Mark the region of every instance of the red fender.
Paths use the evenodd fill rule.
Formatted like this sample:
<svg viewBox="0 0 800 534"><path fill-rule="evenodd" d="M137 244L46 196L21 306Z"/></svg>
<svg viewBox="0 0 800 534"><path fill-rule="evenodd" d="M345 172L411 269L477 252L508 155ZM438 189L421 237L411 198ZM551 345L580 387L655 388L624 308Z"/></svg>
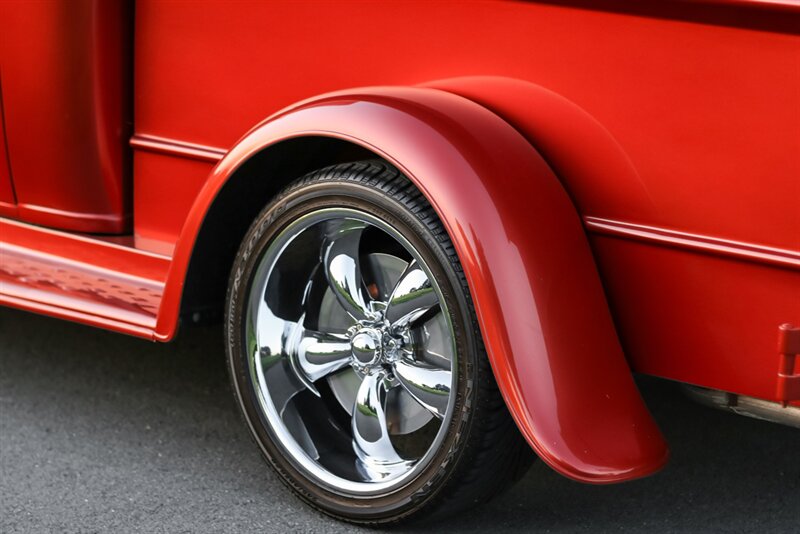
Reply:
<svg viewBox="0 0 800 534"><path fill-rule="evenodd" d="M206 213L221 187L243 162L270 145L298 136L329 136L361 145L394 164L420 188L438 213L454 243L469 284L487 351L501 392L522 434L542 459L560 473L582 482L605 483L626 480L650 474L663 466L669 453L661 434L638 393L617 338L597 271L577 212L553 172L527 140L504 120L480 105L454 94L430 88L370 88L324 95L275 114L249 132L216 166L191 210L178 242L159 314L156 337L167 340L174 332L183 283L193 246Z"/></svg>
<svg viewBox="0 0 800 534"><path fill-rule="evenodd" d="M516 129L539 151L564 185L580 214L619 220L659 220L658 211L644 183L627 154L610 132L595 118L576 104L560 95L536 84L516 79L492 76L471 76L434 81L425 85L463 96L494 112Z"/></svg>

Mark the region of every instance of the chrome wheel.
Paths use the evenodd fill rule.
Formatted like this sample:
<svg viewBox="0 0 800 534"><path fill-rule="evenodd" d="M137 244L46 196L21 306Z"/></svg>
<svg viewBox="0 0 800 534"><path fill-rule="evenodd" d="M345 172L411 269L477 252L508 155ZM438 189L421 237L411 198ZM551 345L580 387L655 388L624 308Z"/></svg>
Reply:
<svg viewBox="0 0 800 534"><path fill-rule="evenodd" d="M454 329L441 290L421 255L398 230L367 212L349 208L323 208L294 219L273 238L258 261L249 289L244 320L248 368L262 414L273 438L296 469L333 492L348 496L384 494L400 487L426 467L441 444L454 410L457 368Z"/></svg>
<svg viewBox="0 0 800 534"><path fill-rule="evenodd" d="M469 287L453 243L434 210L422 194L399 170L380 159L334 165L311 172L286 187L256 217L242 241L232 267L226 299L225 338L230 376L241 412L265 459L281 481L308 504L336 518L367 525L396 523L414 517L445 515L474 508L520 478L531 461L531 452L506 410L484 350Z"/></svg>

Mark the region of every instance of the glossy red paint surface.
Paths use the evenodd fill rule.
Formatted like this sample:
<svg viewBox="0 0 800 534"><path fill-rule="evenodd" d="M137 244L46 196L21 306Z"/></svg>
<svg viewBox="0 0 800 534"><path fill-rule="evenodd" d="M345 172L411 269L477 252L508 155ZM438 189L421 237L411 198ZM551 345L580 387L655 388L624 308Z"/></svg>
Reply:
<svg viewBox="0 0 800 534"><path fill-rule="evenodd" d="M409 10L404 3L247 3L168 4L146 2L137 3L136 80L136 132L226 149L261 119L302 99L346 87L427 84L434 80L477 75L508 78L545 88L553 97L526 96L525 92L477 83L463 89L493 109L522 130L538 122L537 139L558 135L561 161L573 159L597 169L589 175L564 180L581 213L800 251L800 213L790 201L800 197L800 107L798 70L800 63L800 11L780 12L766 22L794 21L795 34L746 28L764 10L708 9L703 3L658 1L642 3L652 16L638 16L527 2L478 2L459 5L429 2ZM607 156L592 164L596 153L586 121L594 121L619 147L626 161L605 169ZM670 15L696 16L708 24L655 18L664 10ZM715 17L729 23L732 14L742 28L713 24ZM582 136L569 144L570 132ZM193 194L194 174L186 193ZM259 50L275 50L281 53L253 53Z"/></svg>
<svg viewBox="0 0 800 534"><path fill-rule="evenodd" d="M10 168L6 146L6 142L3 115L2 92L2 79L0 76L0 215L12 216L16 216L16 201L11 178Z"/></svg>
<svg viewBox="0 0 800 534"><path fill-rule="evenodd" d="M628 359L636 371L766 399L774 399L775 368L768 363L779 324L800 321L800 209L800 153L790 147L800 141L800 123L794 126L798 133L770 142L785 143L785 166L773 161L759 172L758 180L747 174L722 181L716 177L696 181L689 166L674 174L670 198L652 176L643 174L609 130L579 106L548 90L526 82L494 77L470 77L433 82L429 85L464 95L499 114L517 129L541 152L569 192L591 233L615 238L596 237L592 242ZM704 234L682 230L693 227L687 217L692 209L714 204L706 224L728 226L728 233ZM742 232L733 226L748 223L759 234L772 221L781 223L759 242L741 242ZM687 190L703 187L721 188L718 194L687 194ZM734 206L733 197L739 205L746 204L755 219L747 219ZM666 202L680 200L680 209L665 209ZM763 245L777 240L790 245L786 248ZM752 154L753 147L741 145L741 155ZM797 99L788 101L790 110L800 99L800 87ZM648 221L654 224L639 224L631 221ZM760 177L769 171L767 181Z"/></svg>
<svg viewBox="0 0 800 534"><path fill-rule="evenodd" d="M136 150L133 163L139 168L134 189L134 216L137 242L148 243L151 249L161 252L171 250L176 242L176 235L180 233L191 207L206 181L213 167L209 163L188 158L177 158L143 150ZM165 180L164 176L175 176L181 179Z"/></svg>
<svg viewBox="0 0 800 534"><path fill-rule="evenodd" d="M156 255L113 243L83 236L45 229L0 218L0 304L56 316L152 339L170 260L166 257Z"/></svg>
<svg viewBox="0 0 800 534"><path fill-rule="evenodd" d="M550 169L525 139L491 112L461 97L431 89L371 89L324 97L280 113L251 131L216 167L191 210L177 245L161 311L165 319L178 309L181 281L204 215L222 185L242 163L269 145L299 136L319 135L348 140L371 150L397 165L428 196L452 237L469 282L485 342L498 383L513 416L531 445L548 464L572 478L589 482L611 482L649 474L663 465L668 454L663 439L639 396L618 343L598 275L577 213ZM158 334L169 335L170 323L159 323ZM525 213L526 217L506 217L510 213Z"/></svg>
<svg viewBox="0 0 800 534"><path fill-rule="evenodd" d="M134 163L138 170L134 187L134 202L135 238L138 245L153 251L171 254L191 206L207 179L213 166L225 155L226 150L189 144L151 136L136 135L130 141L135 150ZM178 179L165 181L163 176L173 176Z"/></svg>
<svg viewBox="0 0 800 534"><path fill-rule="evenodd" d="M800 6L794 1L588 1L435 3L294 2L140 2L135 8L135 94L133 185L119 140L126 112L116 97L132 87L125 71L125 29L119 4L80 1L61 11L57 2L0 4L0 49L10 171L5 181L0 156L0 215L86 231L132 231L124 253L97 240L0 227L0 244L12 244L0 258L5 269L13 258L18 268L0 282L3 303L167 341L176 331L186 268L203 215L218 186L248 156L266 144L297 135L328 135L363 144L401 166L426 192L447 224L469 276L497 375L520 428L548 462L571 477L598 482L630 478L653 470L665 457L661 440L632 386L613 329L617 328L627 360L639 372L776 401L775 340L780 323L800 323ZM127 262L112 268L124 281L145 269L145 278L163 285L163 297L138 319L129 317L129 302L84 295L55 277L19 282L34 268L90 269L89 285L109 263L109 250ZM377 85L434 87L475 103L432 90L311 101L237 139L278 109L329 91ZM574 210L582 217L606 294L600 289ZM163 254L154 273L148 251ZM555 174L572 202L553 184ZM125 227L132 199L133 225Z"/></svg>
<svg viewBox="0 0 800 534"><path fill-rule="evenodd" d="M735 261L713 254L697 254L678 248L660 247L613 237L599 236L593 239L599 266L609 294L621 338L634 368L644 373L673 378L684 382L727 391L734 386L748 396L775 400L776 370L775 346L780 323L800 320L800 272L747 261Z"/></svg>
<svg viewBox="0 0 800 534"><path fill-rule="evenodd" d="M16 195L18 218L35 223L75 231L101 233L122 233L130 228L130 164L127 143L131 118L130 93L130 10L126 2L107 2L99 0L50 0L38 2L7 0L0 3L0 59L2 63L2 93L6 134Z"/></svg>

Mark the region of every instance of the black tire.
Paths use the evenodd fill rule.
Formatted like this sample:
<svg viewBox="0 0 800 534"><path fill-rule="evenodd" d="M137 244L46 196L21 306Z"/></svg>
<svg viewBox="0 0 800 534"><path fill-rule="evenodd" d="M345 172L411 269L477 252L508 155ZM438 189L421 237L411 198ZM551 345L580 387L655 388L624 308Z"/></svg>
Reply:
<svg viewBox="0 0 800 534"><path fill-rule="evenodd" d="M262 211L245 236L233 266L227 295L225 336L230 375L241 412L266 460L279 475L281 480L310 505L336 518L360 524L377 525L424 517L442 517L485 502L508 487L525 473L534 456L510 417L498 390L485 352L465 277L451 241L431 206L413 184L394 167L380 160L332 166L310 173L285 189ZM325 208L346 208L363 212L392 226L419 252L438 284L455 336L456 363L454 384L455 394L449 421L440 427L441 440L425 465L400 487L370 495L352 495L342 489L323 485L287 453L264 412L249 364L244 322L256 270L271 242L291 223L308 213Z"/></svg>

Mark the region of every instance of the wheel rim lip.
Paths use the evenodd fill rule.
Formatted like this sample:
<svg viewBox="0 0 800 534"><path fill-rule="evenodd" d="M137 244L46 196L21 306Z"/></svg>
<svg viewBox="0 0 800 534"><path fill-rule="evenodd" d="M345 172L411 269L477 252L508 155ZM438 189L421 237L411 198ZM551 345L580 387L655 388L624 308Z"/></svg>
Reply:
<svg viewBox="0 0 800 534"><path fill-rule="evenodd" d="M273 237L259 259L251 279L247 296L244 336L249 374L258 401L259 415L267 420L266 430L274 437L273 442L302 474L334 493L352 497L367 497L386 494L400 489L409 483L428 466L442 445L454 413L458 367L458 355L452 319L438 282L416 248L393 226L374 215L360 209L340 207L329 207L310 211L290 221ZM386 481L353 481L334 474L310 457L297 442L281 419L270 395L258 356L258 346L254 352L247 342L253 332L257 334L257 302L263 297L276 265L288 247L305 231L317 224L339 218L349 218L365 222L381 230L397 241L419 264L428 276L439 300L440 307L447 324L451 349L451 387L446 412L440 423L436 436L426 452L406 472Z"/></svg>

